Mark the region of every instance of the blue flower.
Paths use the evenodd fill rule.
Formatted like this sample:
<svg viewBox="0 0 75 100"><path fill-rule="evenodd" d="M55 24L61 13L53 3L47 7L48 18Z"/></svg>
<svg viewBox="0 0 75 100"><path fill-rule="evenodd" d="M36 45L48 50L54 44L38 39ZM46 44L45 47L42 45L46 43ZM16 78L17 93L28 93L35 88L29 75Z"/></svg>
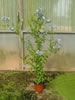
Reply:
<svg viewBox="0 0 75 100"><path fill-rule="evenodd" d="M38 14L39 13L39 9L38 8L35 12L35 14Z"/></svg>
<svg viewBox="0 0 75 100"><path fill-rule="evenodd" d="M14 27L13 26L9 26L8 29L10 31L14 31Z"/></svg>
<svg viewBox="0 0 75 100"><path fill-rule="evenodd" d="M60 39L57 40L57 45L58 49L60 49L62 45L62 40Z"/></svg>
<svg viewBox="0 0 75 100"><path fill-rule="evenodd" d="M28 66L24 64L24 68L26 68Z"/></svg>
<svg viewBox="0 0 75 100"><path fill-rule="evenodd" d="M42 8L40 8L35 11L36 17L39 17L41 19L43 15L42 10ZM45 19L44 16L43 19Z"/></svg>
<svg viewBox="0 0 75 100"><path fill-rule="evenodd" d="M6 21L7 17L5 16L4 15L1 19L5 21Z"/></svg>
<svg viewBox="0 0 75 100"><path fill-rule="evenodd" d="M41 51L40 50L39 55L43 55L45 53Z"/></svg>
<svg viewBox="0 0 75 100"><path fill-rule="evenodd" d="M48 23L51 23L51 20L49 19L48 18L46 22Z"/></svg>
<svg viewBox="0 0 75 100"><path fill-rule="evenodd" d="M39 50L37 50L36 52L38 55L39 51Z"/></svg>
<svg viewBox="0 0 75 100"><path fill-rule="evenodd" d="M10 27L8 27L8 31L10 31Z"/></svg>
<svg viewBox="0 0 75 100"><path fill-rule="evenodd" d="M42 8L39 8L39 10L42 10Z"/></svg>
<svg viewBox="0 0 75 100"><path fill-rule="evenodd" d="M45 20L45 16L42 16L42 19Z"/></svg>
<svg viewBox="0 0 75 100"><path fill-rule="evenodd" d="M10 17L4 16L0 19L4 21L9 21L10 19Z"/></svg>
<svg viewBox="0 0 75 100"><path fill-rule="evenodd" d="M42 18L43 14L42 12L39 12L39 17Z"/></svg>
<svg viewBox="0 0 75 100"><path fill-rule="evenodd" d="M56 29L56 25L54 25L53 28Z"/></svg>
<svg viewBox="0 0 75 100"><path fill-rule="evenodd" d="M38 50L35 52L39 55L43 55L45 53L43 52Z"/></svg>
<svg viewBox="0 0 75 100"><path fill-rule="evenodd" d="M56 50L57 49L56 46L53 46L53 49Z"/></svg>
<svg viewBox="0 0 75 100"><path fill-rule="evenodd" d="M62 41L63 40L59 39L57 41L58 44L62 45Z"/></svg>

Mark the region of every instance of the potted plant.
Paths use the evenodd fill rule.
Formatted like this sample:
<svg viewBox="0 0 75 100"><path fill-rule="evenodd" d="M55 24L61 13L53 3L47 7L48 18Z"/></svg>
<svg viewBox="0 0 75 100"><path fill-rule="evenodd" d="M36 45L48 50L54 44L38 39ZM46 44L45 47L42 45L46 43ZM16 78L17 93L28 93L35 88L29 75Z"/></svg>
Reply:
<svg viewBox="0 0 75 100"><path fill-rule="evenodd" d="M48 58L49 55L50 57L50 54L55 53L61 48L62 44L62 43L61 39L55 40L54 38L54 34L53 29L57 28L56 27L55 25L53 26L51 21L52 20L48 19L47 18L44 14L42 8L40 8L36 10L34 16L33 16L30 24L31 34L30 34L34 40L35 43L33 45L32 40L33 39L29 39L25 41L25 47L27 51L24 58L24 63L26 67L27 64L32 66L31 68L34 70L35 74L35 89L37 92L41 92L43 90L44 86L45 85L43 85L46 80L44 68L44 66ZM43 46L45 45L44 44L47 40L49 43L48 47L45 50ZM51 38L50 39L46 39L47 34L48 36L49 34Z"/></svg>

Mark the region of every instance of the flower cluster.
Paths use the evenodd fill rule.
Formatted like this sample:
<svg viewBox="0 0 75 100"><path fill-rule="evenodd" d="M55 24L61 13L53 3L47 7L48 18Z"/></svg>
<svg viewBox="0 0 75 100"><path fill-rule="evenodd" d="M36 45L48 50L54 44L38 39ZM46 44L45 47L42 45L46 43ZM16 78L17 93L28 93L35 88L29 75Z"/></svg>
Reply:
<svg viewBox="0 0 75 100"><path fill-rule="evenodd" d="M8 21L9 25L8 23L9 28L8 26L8 31L15 31L14 26L12 25L10 25L10 17L6 16L5 16L1 17L2 22L3 21L7 21L6 22Z"/></svg>
<svg viewBox="0 0 75 100"><path fill-rule="evenodd" d="M57 39L56 43L57 44L53 45L53 49L56 50L61 48L62 46L62 40L61 39Z"/></svg>
<svg viewBox="0 0 75 100"><path fill-rule="evenodd" d="M14 31L15 30L13 26L9 26L8 29L8 31Z"/></svg>
<svg viewBox="0 0 75 100"><path fill-rule="evenodd" d="M52 27L52 21L43 14L43 12L42 8L40 8L36 10L35 13L36 17L39 18L39 19L44 21L44 23L49 25L49 29L51 29L51 27L54 29L56 29L56 25L53 25ZM48 26L47 25L47 27L48 27Z"/></svg>
<svg viewBox="0 0 75 100"><path fill-rule="evenodd" d="M9 21L10 19L10 17L4 16L0 19L4 21Z"/></svg>
<svg viewBox="0 0 75 100"><path fill-rule="evenodd" d="M45 16L43 16L42 9L43 8L40 8L35 11L36 17L38 17L44 19L45 19Z"/></svg>
<svg viewBox="0 0 75 100"><path fill-rule="evenodd" d="M40 56L44 54L44 52L37 50L36 53L37 54Z"/></svg>
<svg viewBox="0 0 75 100"><path fill-rule="evenodd" d="M24 70L27 66L26 63L25 65L24 63Z"/></svg>

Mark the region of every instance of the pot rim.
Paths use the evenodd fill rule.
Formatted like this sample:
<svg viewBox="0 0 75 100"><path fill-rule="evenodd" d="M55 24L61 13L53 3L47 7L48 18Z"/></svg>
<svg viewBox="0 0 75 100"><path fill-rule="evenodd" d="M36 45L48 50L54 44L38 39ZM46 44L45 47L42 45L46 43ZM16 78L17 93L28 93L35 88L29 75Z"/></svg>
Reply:
<svg viewBox="0 0 75 100"><path fill-rule="evenodd" d="M34 81L32 82L36 85L44 85L45 83L46 82L42 82L38 84Z"/></svg>

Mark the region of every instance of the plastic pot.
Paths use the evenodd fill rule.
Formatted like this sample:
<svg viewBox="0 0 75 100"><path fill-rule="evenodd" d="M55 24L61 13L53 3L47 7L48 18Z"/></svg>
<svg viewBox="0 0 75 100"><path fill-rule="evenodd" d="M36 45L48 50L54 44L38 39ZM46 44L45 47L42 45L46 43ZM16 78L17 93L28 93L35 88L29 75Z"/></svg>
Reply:
<svg viewBox="0 0 75 100"><path fill-rule="evenodd" d="M35 84L34 87L36 92L42 92L44 88L44 85L42 84Z"/></svg>

